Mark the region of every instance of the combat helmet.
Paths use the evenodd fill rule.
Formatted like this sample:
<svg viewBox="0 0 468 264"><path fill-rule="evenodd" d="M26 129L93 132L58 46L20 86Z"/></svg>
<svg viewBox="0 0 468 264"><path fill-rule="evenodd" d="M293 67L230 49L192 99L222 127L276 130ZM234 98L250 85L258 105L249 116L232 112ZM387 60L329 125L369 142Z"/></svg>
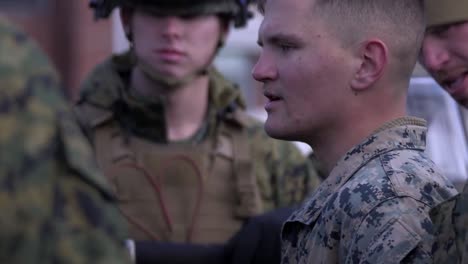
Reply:
<svg viewBox="0 0 468 264"><path fill-rule="evenodd" d="M468 21L468 1L464 0L426 0L426 9L427 21L428 27L441 25L455 23L459 22Z"/></svg>
<svg viewBox="0 0 468 264"><path fill-rule="evenodd" d="M251 0L90 0L89 6L95 10L95 19L107 18L115 7L137 7L141 7L151 13L159 15L175 15L180 16L193 15L216 14L224 15L234 22L234 27L243 27L247 24L247 20L252 17L252 13L248 9Z"/></svg>

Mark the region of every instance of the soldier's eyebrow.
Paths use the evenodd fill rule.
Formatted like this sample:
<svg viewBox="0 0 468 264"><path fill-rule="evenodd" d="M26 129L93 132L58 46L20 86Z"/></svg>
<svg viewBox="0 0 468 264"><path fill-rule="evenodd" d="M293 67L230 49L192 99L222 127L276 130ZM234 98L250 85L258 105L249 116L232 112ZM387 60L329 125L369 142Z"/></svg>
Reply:
<svg viewBox="0 0 468 264"><path fill-rule="evenodd" d="M446 31L450 26L451 25L440 25L436 26L428 27L425 32L427 34L433 34L438 35Z"/></svg>
<svg viewBox="0 0 468 264"><path fill-rule="evenodd" d="M285 43L296 44L302 43L301 39L296 35L291 33L287 33L279 32L278 33L274 33L266 36L266 42L270 44L277 44L281 43L281 44ZM261 47L263 47L263 42L261 38L259 37L257 41L257 44Z"/></svg>

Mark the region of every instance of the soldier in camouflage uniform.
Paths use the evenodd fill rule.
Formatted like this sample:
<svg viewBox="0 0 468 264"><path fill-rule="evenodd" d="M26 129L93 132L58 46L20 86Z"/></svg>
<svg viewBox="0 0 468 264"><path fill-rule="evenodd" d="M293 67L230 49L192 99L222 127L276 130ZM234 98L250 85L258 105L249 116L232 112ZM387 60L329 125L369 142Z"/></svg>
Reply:
<svg viewBox="0 0 468 264"><path fill-rule="evenodd" d="M426 0L426 7L428 24L420 55L420 62L441 86L446 91L463 107L468 108L468 83L467 79L468 67L468 0ZM435 261L442 263L468 263L468 245L467 240L468 232L468 183L460 196L442 205L433 212L434 220L441 223L437 228L440 238L440 243L434 247Z"/></svg>
<svg viewBox="0 0 468 264"><path fill-rule="evenodd" d="M110 179L120 203L120 209L130 225L130 238L138 241L147 240L183 243L223 243L233 236L247 219L272 209L301 202L310 191L318 185L318 177L295 146L290 143L271 139L264 132L261 124L246 115L240 90L212 67L213 58L227 36L230 21L239 27L245 25L249 16L246 1L220 0L191 1L187 0L124 0L120 1L92 1L98 17L107 17L114 6L119 6L124 30L131 43L131 49L127 52L113 56L94 69L82 86L81 95L75 109L94 146L100 167Z"/></svg>
<svg viewBox="0 0 468 264"><path fill-rule="evenodd" d="M259 42L262 52L253 70L253 77L263 83L264 93L268 98L265 128L270 136L283 139L304 141L312 147L328 174L327 178L303 205L285 223L282 233L282 263L431 263L434 236L430 213L432 209L455 196L458 192L424 153L427 128L424 120L406 116L405 105L410 77L416 62L425 26L423 1L391 0L358 1L324 0L260 0L260 9L264 15L259 34Z"/></svg>
<svg viewBox="0 0 468 264"><path fill-rule="evenodd" d="M125 231L123 223L104 177L97 173L95 163L92 158L92 151L66 104L59 87L57 75L48 60L32 41L23 33L15 28L4 19L0 18L0 159L0 206L1 210L0 225L0 263L130 263L130 259L124 247Z"/></svg>

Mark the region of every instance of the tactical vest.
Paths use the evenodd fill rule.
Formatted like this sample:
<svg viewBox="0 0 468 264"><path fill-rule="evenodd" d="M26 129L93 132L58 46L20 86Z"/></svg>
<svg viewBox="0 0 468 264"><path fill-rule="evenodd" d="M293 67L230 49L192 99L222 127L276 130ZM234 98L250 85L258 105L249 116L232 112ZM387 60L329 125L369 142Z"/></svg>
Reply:
<svg viewBox="0 0 468 264"><path fill-rule="evenodd" d="M95 109L86 115L94 117L91 123L94 137L94 145L99 166L108 178L119 203L119 207L129 224L130 238L137 240L153 240L177 242L211 243L224 242L239 230L244 220L262 212L262 204L254 168L251 148L242 112L235 111L221 121L214 138L209 136L203 143L196 146L173 144L159 144L127 134L113 117L113 112Z"/></svg>

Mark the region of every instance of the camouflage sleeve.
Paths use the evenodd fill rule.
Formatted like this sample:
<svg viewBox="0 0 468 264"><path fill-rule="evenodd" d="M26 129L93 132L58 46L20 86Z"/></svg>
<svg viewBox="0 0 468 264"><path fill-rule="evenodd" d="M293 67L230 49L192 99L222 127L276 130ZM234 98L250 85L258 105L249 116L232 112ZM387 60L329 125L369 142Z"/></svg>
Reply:
<svg viewBox="0 0 468 264"><path fill-rule="evenodd" d="M129 258L123 244L125 231L107 188L105 180L95 169L90 148L85 142L60 92L57 75L47 59L25 35L0 18L0 127L0 206L2 213L0 220L0 236L2 240L0 247L0 263L130 263Z"/></svg>
<svg viewBox="0 0 468 264"><path fill-rule="evenodd" d="M456 242L457 246L461 259L461 263L468 263L468 203L468 184L465 184L464 190L457 199L455 208L453 212L455 231L456 229Z"/></svg>
<svg viewBox="0 0 468 264"><path fill-rule="evenodd" d="M431 211L431 218L435 226L436 242L433 248L434 259L435 263L468 263L468 183L460 194L441 204Z"/></svg>
<svg viewBox="0 0 468 264"><path fill-rule="evenodd" d="M431 252L433 238L432 234L433 226L428 214L424 205L411 198L395 198L384 202L370 212L364 219L350 241L348 257L349 263L432 263L433 259Z"/></svg>
<svg viewBox="0 0 468 264"><path fill-rule="evenodd" d="M261 125L251 128L250 132L255 151L255 160L260 162L256 162L256 171L260 188L267 210L280 207L298 204L304 200L311 192L317 188L320 183L320 179L317 170L306 156L302 154L299 150L293 143L289 142L272 139L265 133Z"/></svg>
<svg viewBox="0 0 468 264"><path fill-rule="evenodd" d="M454 222L454 216L453 212L456 205L456 201L461 197L458 195L444 202L431 210L430 215L432 221L434 225L434 232L436 239L433 248L432 252L434 257L434 263L459 263L459 256L457 248L457 244L459 244L460 240L457 240L456 232ZM467 227L460 227L465 229Z"/></svg>

